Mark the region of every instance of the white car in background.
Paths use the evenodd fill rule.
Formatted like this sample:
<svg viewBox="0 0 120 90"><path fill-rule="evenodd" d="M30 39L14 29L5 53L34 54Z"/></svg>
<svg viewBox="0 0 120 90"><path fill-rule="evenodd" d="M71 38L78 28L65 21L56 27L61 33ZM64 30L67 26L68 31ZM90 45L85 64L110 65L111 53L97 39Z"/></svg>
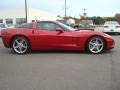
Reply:
<svg viewBox="0 0 120 90"><path fill-rule="evenodd" d="M104 24L104 28L103 32L108 33L112 33L110 34L115 33L116 33L120 34L120 24L116 21L106 21Z"/></svg>

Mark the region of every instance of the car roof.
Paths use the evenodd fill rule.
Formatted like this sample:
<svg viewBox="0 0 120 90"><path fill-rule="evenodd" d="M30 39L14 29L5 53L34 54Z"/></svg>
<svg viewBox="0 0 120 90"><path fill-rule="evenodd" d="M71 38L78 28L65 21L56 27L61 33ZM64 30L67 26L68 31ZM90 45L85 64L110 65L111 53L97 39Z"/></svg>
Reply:
<svg viewBox="0 0 120 90"><path fill-rule="evenodd" d="M48 20L45 20L41 21L37 21L38 23L41 22L58 22L56 21L52 21Z"/></svg>

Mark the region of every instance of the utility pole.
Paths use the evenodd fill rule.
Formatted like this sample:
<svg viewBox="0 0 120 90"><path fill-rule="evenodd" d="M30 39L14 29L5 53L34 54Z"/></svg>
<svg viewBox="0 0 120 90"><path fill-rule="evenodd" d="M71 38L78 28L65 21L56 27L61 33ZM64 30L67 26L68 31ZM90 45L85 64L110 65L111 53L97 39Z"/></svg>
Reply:
<svg viewBox="0 0 120 90"><path fill-rule="evenodd" d="M65 1L65 20L66 18L66 13L67 9L66 0Z"/></svg>
<svg viewBox="0 0 120 90"><path fill-rule="evenodd" d="M27 0L25 0L25 14L26 24L28 20L28 18L27 7Z"/></svg>
<svg viewBox="0 0 120 90"><path fill-rule="evenodd" d="M83 14L86 19L87 16L86 9L82 9L84 10Z"/></svg>
<svg viewBox="0 0 120 90"><path fill-rule="evenodd" d="M83 14L85 19L85 27L86 29L88 25L87 20L87 16L86 9L82 9L84 10Z"/></svg>

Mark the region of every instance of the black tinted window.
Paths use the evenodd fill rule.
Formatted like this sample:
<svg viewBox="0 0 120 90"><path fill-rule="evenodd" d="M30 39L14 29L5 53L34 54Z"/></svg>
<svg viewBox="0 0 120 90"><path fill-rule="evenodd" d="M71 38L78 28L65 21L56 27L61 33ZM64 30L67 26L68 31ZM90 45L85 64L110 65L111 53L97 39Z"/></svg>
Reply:
<svg viewBox="0 0 120 90"><path fill-rule="evenodd" d="M50 22L38 22L37 27L37 29L44 30L52 30L50 31L57 29L55 28L60 28L57 24Z"/></svg>
<svg viewBox="0 0 120 90"><path fill-rule="evenodd" d="M27 23L29 24L23 24L19 26L15 26L18 28L32 28L32 23Z"/></svg>

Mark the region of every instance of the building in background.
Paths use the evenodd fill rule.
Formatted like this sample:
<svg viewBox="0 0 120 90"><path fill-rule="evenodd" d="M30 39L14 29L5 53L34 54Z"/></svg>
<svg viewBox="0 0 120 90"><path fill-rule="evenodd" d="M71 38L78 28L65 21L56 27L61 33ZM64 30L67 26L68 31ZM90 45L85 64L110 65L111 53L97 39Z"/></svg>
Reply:
<svg viewBox="0 0 120 90"><path fill-rule="evenodd" d="M25 23L26 21L25 16L26 18L25 13L25 9L1 9L0 12L0 23L3 23L9 25L16 25ZM49 12L43 11L36 9L28 8L28 13L27 11L28 15L27 21L28 20L27 22L31 22L33 20L50 20L54 21L60 18L56 17L58 16L54 14Z"/></svg>

